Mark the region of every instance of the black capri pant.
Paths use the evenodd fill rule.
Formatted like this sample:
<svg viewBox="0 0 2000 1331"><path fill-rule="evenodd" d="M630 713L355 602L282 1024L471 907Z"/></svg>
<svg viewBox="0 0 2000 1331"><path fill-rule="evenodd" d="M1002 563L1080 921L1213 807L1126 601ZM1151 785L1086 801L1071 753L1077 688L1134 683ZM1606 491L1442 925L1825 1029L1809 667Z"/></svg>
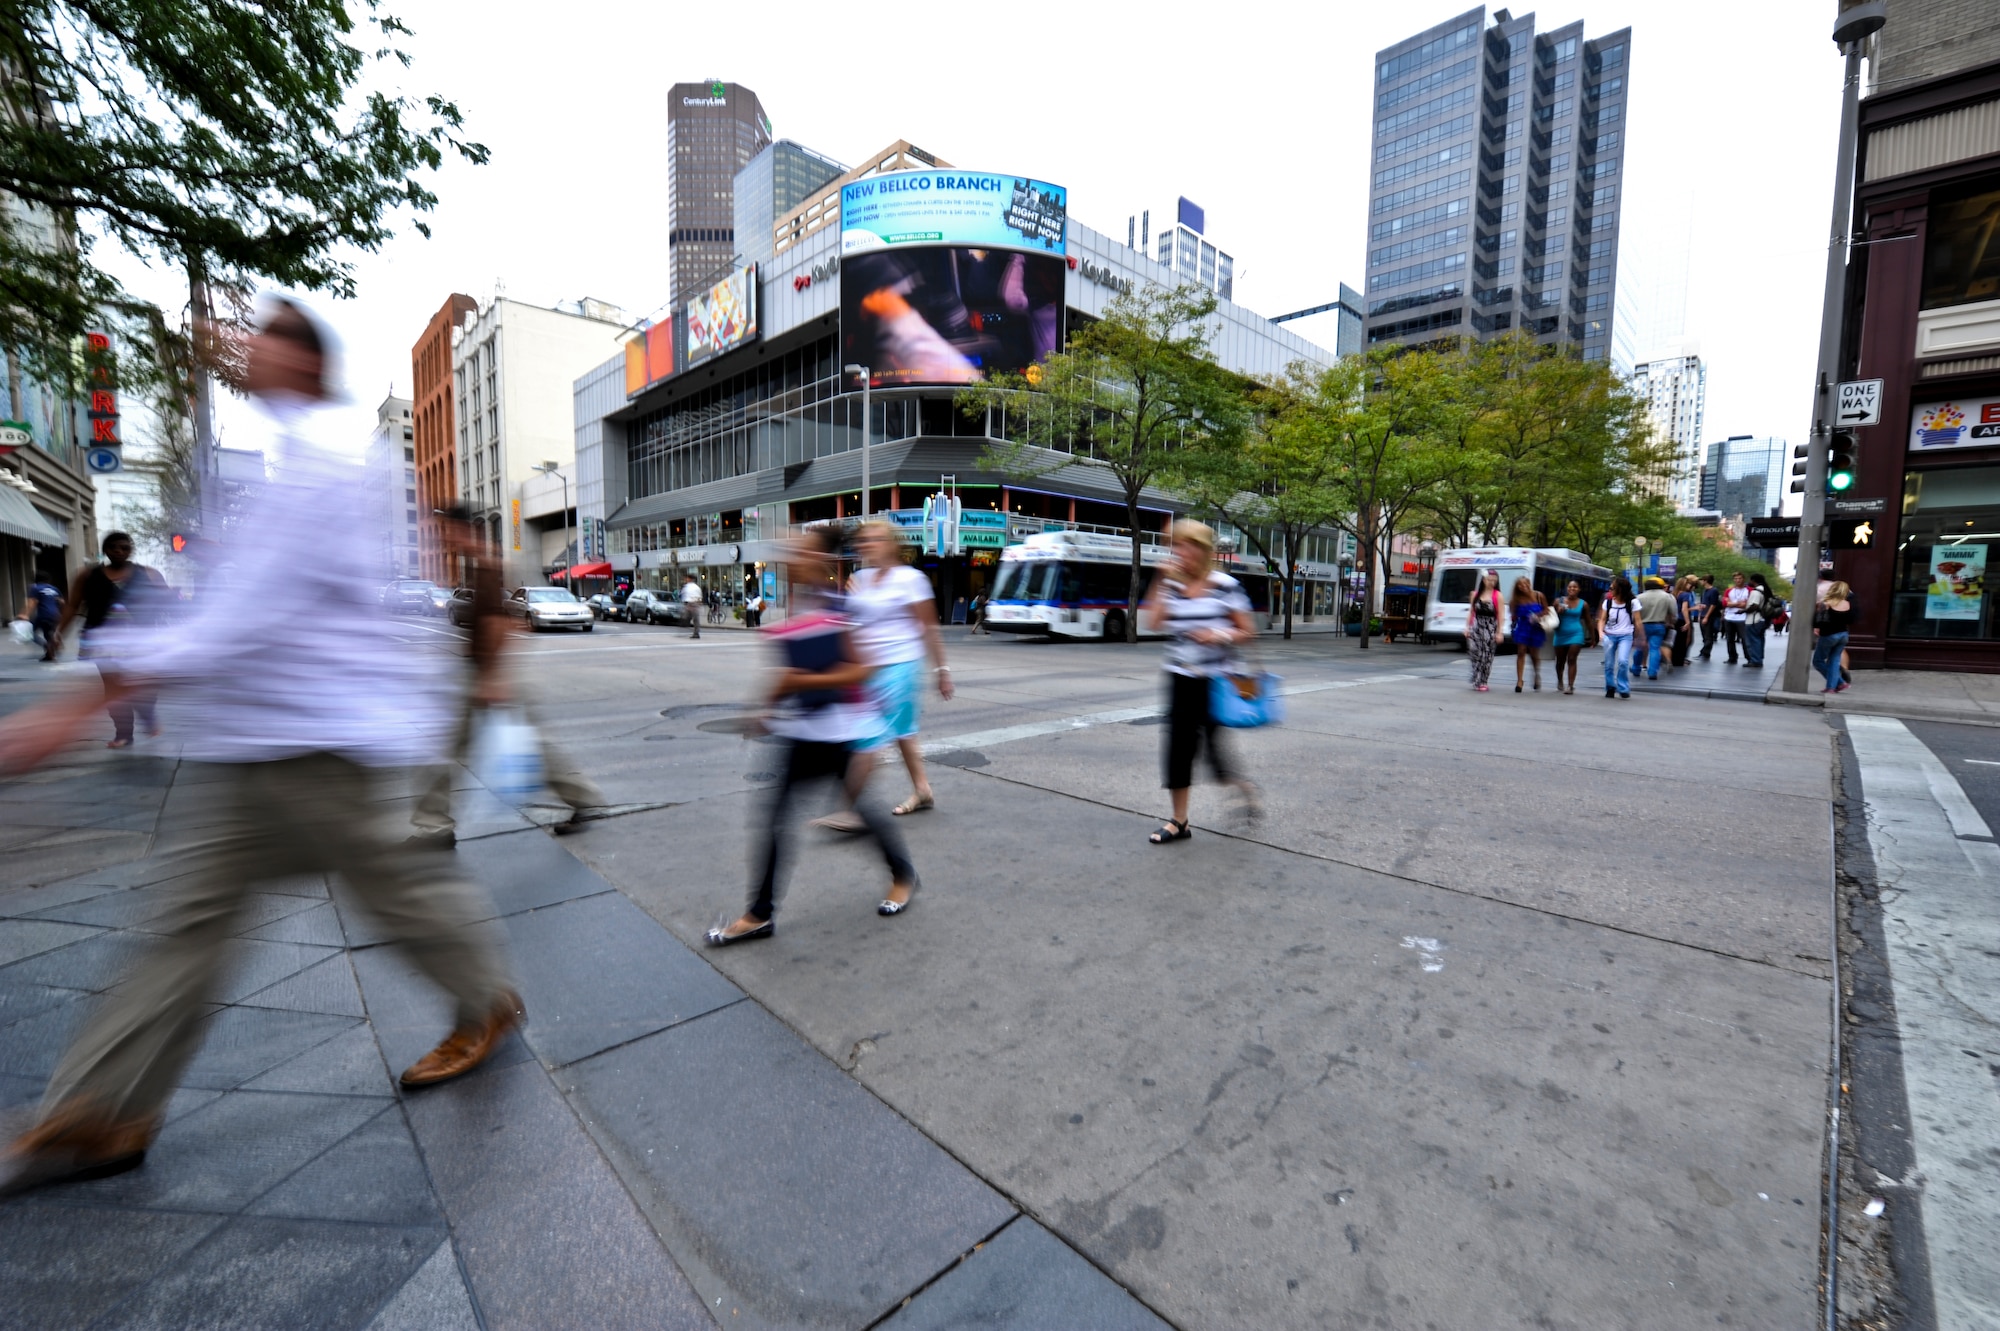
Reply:
<svg viewBox="0 0 2000 1331"><path fill-rule="evenodd" d="M1213 719L1210 709L1211 679L1168 672L1167 723L1164 787L1170 790L1185 789L1192 786L1193 769L1197 755L1205 746L1207 759L1218 780L1226 782L1235 779L1235 770L1220 739L1221 728Z"/></svg>

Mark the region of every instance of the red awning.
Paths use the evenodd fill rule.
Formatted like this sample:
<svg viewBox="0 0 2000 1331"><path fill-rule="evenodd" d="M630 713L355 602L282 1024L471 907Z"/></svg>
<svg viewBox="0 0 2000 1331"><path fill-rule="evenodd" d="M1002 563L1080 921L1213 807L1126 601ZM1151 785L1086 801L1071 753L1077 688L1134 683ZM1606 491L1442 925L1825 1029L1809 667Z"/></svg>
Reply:
<svg viewBox="0 0 2000 1331"><path fill-rule="evenodd" d="M610 563L606 561L580 565L570 570L560 571L554 576L584 578L606 578L611 576L613 571Z"/></svg>

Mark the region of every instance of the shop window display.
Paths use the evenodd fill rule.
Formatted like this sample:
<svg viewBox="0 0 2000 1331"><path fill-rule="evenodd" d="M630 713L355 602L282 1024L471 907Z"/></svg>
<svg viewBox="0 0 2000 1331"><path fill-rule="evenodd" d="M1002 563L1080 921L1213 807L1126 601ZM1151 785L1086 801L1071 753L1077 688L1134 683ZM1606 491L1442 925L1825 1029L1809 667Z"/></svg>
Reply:
<svg viewBox="0 0 2000 1331"><path fill-rule="evenodd" d="M1991 594L1991 575L2000 571L2000 466L1912 471L1906 477L1889 628L1890 637L1908 638L1986 640L2000 639L2000 602Z"/></svg>

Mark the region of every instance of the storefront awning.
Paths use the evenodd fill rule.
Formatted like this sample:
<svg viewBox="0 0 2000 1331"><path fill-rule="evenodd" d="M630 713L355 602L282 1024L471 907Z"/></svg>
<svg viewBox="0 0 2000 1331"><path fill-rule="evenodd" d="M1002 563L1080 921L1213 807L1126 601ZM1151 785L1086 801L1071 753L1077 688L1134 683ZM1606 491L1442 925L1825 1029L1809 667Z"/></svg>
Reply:
<svg viewBox="0 0 2000 1331"><path fill-rule="evenodd" d="M60 547L66 545L66 540L20 491L0 482L0 532L46 546Z"/></svg>
<svg viewBox="0 0 2000 1331"><path fill-rule="evenodd" d="M610 563L606 561L583 564L567 571L559 570L554 576L561 578L609 578L613 571Z"/></svg>

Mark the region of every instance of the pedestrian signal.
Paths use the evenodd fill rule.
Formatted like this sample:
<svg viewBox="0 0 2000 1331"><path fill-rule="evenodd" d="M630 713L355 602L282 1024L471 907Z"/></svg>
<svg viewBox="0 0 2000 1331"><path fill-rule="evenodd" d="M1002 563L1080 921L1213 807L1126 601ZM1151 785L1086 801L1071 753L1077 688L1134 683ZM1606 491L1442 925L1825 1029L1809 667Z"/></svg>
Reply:
<svg viewBox="0 0 2000 1331"><path fill-rule="evenodd" d="M185 553L189 545L189 537L182 533L172 533L169 538L171 551L176 554Z"/></svg>
<svg viewBox="0 0 2000 1331"><path fill-rule="evenodd" d="M1849 432L1836 432L1830 440L1827 476L1827 489L1829 493L1838 493L1846 491L1854 484L1855 478L1857 443L1856 436Z"/></svg>

